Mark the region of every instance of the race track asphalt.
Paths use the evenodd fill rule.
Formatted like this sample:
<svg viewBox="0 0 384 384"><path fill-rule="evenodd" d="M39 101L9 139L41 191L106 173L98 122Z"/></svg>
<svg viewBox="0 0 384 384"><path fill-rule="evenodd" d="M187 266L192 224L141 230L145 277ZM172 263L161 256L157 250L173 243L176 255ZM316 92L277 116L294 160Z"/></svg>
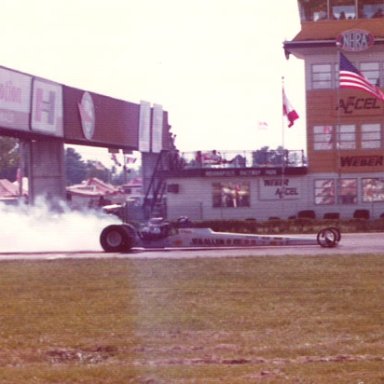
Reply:
<svg viewBox="0 0 384 384"><path fill-rule="evenodd" d="M356 255L369 253L380 254L384 254L384 237L383 233L349 233L347 234L342 234L341 240L337 247L333 248L323 248L317 245L289 246L275 246L235 249L217 249L219 248L205 249L173 250L141 250L137 249L132 252L124 254L118 253L105 253L100 249L71 251L67 252L63 251L57 252L53 251L47 252L0 253L0 261L11 260L51 260L75 258L77 259L102 258L143 258L149 259L160 258L172 258L176 259L185 258L230 257L255 256L253 257L293 255L291 256L308 255L322 255L326 256L335 255ZM306 237L313 237L315 240L315 235L302 235Z"/></svg>

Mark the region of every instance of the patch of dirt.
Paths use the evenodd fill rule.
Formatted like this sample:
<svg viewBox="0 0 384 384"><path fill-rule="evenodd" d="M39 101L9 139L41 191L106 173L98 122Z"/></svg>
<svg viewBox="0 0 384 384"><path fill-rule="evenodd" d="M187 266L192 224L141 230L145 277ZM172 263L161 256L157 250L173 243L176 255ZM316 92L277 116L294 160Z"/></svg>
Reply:
<svg viewBox="0 0 384 384"><path fill-rule="evenodd" d="M254 373L244 376L244 379L247 379L247 382L251 382L255 380L270 379L279 377L284 376L282 372L280 370L276 369L272 371L267 370L263 370L257 373Z"/></svg>
<svg viewBox="0 0 384 384"><path fill-rule="evenodd" d="M136 365L147 365L147 364L155 366L174 365L184 365L188 366L195 365L202 365L215 364L222 365L261 364L271 364L277 366L292 364L324 363L337 363L363 361L384 361L384 356L366 355L355 355L339 354L341 355L327 356L300 356L296 358L266 358L258 357L246 358L242 357L230 358L221 358L217 356L210 356L204 355L204 357L198 358L164 358L136 361Z"/></svg>
<svg viewBox="0 0 384 384"><path fill-rule="evenodd" d="M115 355L117 351L116 348L109 346L97 346L93 348L84 349L68 348L56 348L48 350L45 354L49 361L53 364L78 363L91 364L97 364L105 361L109 359Z"/></svg>

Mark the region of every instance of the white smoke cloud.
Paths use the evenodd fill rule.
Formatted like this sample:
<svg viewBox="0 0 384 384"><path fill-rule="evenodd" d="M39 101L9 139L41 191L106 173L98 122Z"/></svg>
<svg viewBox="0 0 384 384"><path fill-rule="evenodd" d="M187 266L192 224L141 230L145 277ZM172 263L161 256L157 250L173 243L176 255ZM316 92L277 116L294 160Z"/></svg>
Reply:
<svg viewBox="0 0 384 384"><path fill-rule="evenodd" d="M41 200L32 205L23 205L13 206L0 203L0 253L28 252L46 252L95 251L99 251L102 249L99 243L99 236L103 228L108 225L121 222L116 216L106 214L92 210L86 211L74 211L70 210L64 205L60 205L59 209L51 210L48 204Z"/></svg>

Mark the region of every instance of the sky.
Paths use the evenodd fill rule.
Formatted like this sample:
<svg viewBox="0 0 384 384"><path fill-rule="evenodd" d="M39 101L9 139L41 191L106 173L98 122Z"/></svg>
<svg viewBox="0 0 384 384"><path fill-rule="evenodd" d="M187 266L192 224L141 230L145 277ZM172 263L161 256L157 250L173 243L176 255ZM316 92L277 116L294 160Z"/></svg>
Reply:
<svg viewBox="0 0 384 384"><path fill-rule="evenodd" d="M304 66L302 61L294 57L286 60L282 47L284 40L291 40L300 30L297 0L271 1L247 0L1 0L0 35L1 57L0 65L70 86L136 103L143 100L162 105L169 115L169 122L176 137L176 146L182 152L198 150L251 150L266 146L273 148L283 144L289 149L306 149L305 118ZM283 78L287 97L300 116L293 127L288 129L282 115L282 102L281 93ZM100 157L94 149L81 148L83 157ZM268 129L259 130L259 122L267 122Z"/></svg>

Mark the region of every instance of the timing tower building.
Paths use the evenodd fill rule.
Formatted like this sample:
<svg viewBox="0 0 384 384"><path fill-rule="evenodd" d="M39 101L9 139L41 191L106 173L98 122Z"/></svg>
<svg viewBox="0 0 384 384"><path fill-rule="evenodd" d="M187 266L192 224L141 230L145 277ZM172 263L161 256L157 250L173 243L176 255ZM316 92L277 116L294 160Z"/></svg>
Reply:
<svg viewBox="0 0 384 384"><path fill-rule="evenodd" d="M372 218L382 216L384 208L384 101L372 94L357 88L345 88L340 86L340 56L346 58L368 82L379 90L384 86L384 2L375 0L299 0L298 4L302 29L292 40L283 42L286 58L305 60L306 115L308 163L308 192L312 193L313 209L317 212L338 212L340 216L349 217L358 209L363 210Z"/></svg>
<svg viewBox="0 0 384 384"><path fill-rule="evenodd" d="M197 152L193 159L182 157L183 163L167 174L167 216L172 219L184 214L195 220L218 219L222 220L252 218L256 220L298 218L305 213L307 217L344 219L384 217L384 16L384 1L370 0L299 0L300 30L292 40L283 42L284 53L289 60L303 60L305 65L306 125L307 149L306 158L301 155L304 151L292 151L288 149L267 152L255 149L250 155L245 153L218 156L217 150L210 153ZM347 87L344 81L340 82L340 73L345 71L344 65L371 90Z"/></svg>

